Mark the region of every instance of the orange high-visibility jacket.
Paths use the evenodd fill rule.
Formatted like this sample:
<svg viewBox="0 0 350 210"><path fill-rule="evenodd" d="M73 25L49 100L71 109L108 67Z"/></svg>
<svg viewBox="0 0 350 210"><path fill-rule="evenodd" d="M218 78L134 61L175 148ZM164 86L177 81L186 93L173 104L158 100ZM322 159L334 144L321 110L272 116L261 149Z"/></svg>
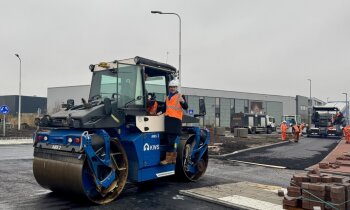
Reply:
<svg viewBox="0 0 350 210"><path fill-rule="evenodd" d="M282 123L280 127L281 129L282 134L283 133L287 132L287 125L283 123Z"/></svg>
<svg viewBox="0 0 350 210"><path fill-rule="evenodd" d="M298 125L296 124L293 126L294 130L295 133L299 133L300 130Z"/></svg>
<svg viewBox="0 0 350 210"><path fill-rule="evenodd" d="M152 115L156 114L157 112L158 104L156 100L153 105L147 108L148 113Z"/></svg>
<svg viewBox="0 0 350 210"><path fill-rule="evenodd" d="M350 134L350 125L347 125L347 126L343 128L344 137L345 136L349 136Z"/></svg>
<svg viewBox="0 0 350 210"><path fill-rule="evenodd" d="M177 118L177 119L182 120L183 114L182 107L180 103L180 96L177 92L177 94L173 95L170 100L166 96L166 109L165 116Z"/></svg>

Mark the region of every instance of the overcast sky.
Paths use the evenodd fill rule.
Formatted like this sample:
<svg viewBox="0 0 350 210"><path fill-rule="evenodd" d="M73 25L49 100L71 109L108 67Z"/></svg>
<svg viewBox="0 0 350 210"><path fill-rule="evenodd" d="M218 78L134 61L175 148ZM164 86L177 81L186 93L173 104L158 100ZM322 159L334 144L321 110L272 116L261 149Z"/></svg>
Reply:
<svg viewBox="0 0 350 210"><path fill-rule="evenodd" d="M88 68L89 64L132 57L137 55L164 62L168 56L168 63L178 68L178 20L176 16L151 14L150 10L160 10L164 12L176 12L182 16L182 86L294 96L299 95L309 96L309 85L308 78L312 78L312 95L323 100L344 100L343 92L350 92L350 0L284 0L192 0L128 0L122 1L112 0L108 1L96 0L58 0L54 1L40 0L0 0L0 95L18 94L19 70L19 60L13 54L18 53L22 59L22 94L27 95L46 96L48 87L80 85L90 84L91 73Z"/></svg>

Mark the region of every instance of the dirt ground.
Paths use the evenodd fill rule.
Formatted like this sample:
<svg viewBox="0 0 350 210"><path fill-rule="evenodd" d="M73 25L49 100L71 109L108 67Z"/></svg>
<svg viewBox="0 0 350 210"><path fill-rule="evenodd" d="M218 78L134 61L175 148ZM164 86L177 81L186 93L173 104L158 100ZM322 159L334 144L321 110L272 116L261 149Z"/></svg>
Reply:
<svg viewBox="0 0 350 210"><path fill-rule="evenodd" d="M233 135L227 132L225 136L219 136L215 135L211 136L211 145L209 150L209 154L214 155L220 155L234 152L239 150L261 146L274 143L281 142L280 135L276 133L270 134L260 134L248 135L248 138L245 138L233 137Z"/></svg>
<svg viewBox="0 0 350 210"><path fill-rule="evenodd" d="M31 138L36 129L35 127L28 127L24 128L21 128L20 132L19 130L18 132L17 128L7 128L5 133L6 135L7 136L3 137L3 131L1 128L0 134L0 138L4 138L15 137L24 138L26 137Z"/></svg>

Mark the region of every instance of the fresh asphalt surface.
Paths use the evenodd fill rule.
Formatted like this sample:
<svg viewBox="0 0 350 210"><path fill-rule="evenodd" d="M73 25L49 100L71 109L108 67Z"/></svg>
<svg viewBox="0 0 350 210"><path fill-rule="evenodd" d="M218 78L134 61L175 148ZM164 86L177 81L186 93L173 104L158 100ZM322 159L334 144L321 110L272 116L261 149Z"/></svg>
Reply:
<svg viewBox="0 0 350 210"><path fill-rule="evenodd" d="M175 177L167 177L140 185L128 183L120 196L115 201L103 206L98 206L82 201L75 200L73 195L67 194L63 196L52 192L43 188L36 183L32 170L33 148L31 145L8 145L6 146L0 146L0 209L88 209L194 209L212 209L219 210L228 208L208 202L180 195L179 190L189 189L214 185L244 181L281 186L285 187L289 185L290 178L297 170L267 168L263 167L231 162L226 160L210 159L208 168L206 173L199 181L190 183L177 181ZM327 145L332 144L330 140L324 140L328 143L318 148L322 151L330 149ZM317 155L318 151L314 146L304 143L304 146L310 146L310 150ZM278 153L273 152L271 156L278 156ZM298 157L304 157L305 155L299 153Z"/></svg>
<svg viewBox="0 0 350 210"><path fill-rule="evenodd" d="M226 156L225 159L230 160L234 160L257 163L262 164L272 165L285 167L291 169L302 170L319 162L323 159L338 145L339 139L331 138L326 139L320 138L302 138L298 143L292 142L287 142L283 144L266 147L248 151L232 155Z"/></svg>

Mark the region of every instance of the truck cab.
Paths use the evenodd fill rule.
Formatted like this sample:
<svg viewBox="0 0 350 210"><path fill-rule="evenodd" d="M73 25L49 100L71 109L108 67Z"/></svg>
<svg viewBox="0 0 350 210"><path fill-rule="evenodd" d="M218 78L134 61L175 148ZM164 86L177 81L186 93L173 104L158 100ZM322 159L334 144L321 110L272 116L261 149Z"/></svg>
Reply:
<svg viewBox="0 0 350 210"><path fill-rule="evenodd" d="M301 123L301 116L299 115L283 115L281 119L281 122L286 121L286 123L288 127L287 133L293 133L293 131L292 127L297 123L299 126ZM281 133L280 124L277 128L277 132L280 133ZM302 133L306 134L307 132L307 131L306 127L305 127L302 132Z"/></svg>

